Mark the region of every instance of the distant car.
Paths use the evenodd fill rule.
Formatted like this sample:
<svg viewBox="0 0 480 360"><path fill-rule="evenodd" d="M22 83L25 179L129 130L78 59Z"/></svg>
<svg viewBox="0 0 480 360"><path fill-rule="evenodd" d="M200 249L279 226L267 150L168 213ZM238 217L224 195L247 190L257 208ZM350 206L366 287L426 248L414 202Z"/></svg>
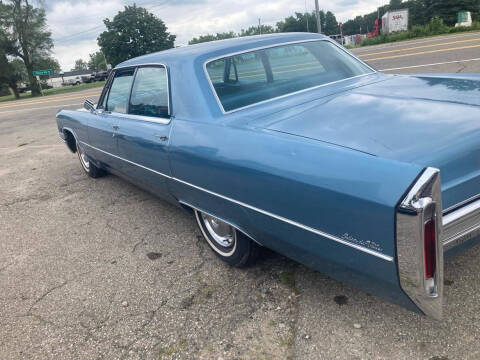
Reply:
<svg viewBox="0 0 480 360"><path fill-rule="evenodd" d="M444 257L480 240L480 74L392 75L376 71L329 38L318 34L292 33L246 37L177 48L147 55L121 63L112 72L96 106L88 99L80 111L62 110L56 115L59 134L72 152L77 152L82 168L92 178L107 172L117 174L192 212L207 243L219 258L232 265L240 266L252 262L259 253L259 246L264 246L340 280L419 312L438 318L442 316ZM463 301L478 301L473 295Z"/></svg>
<svg viewBox="0 0 480 360"><path fill-rule="evenodd" d="M67 85L78 85L82 83L83 83L82 77L81 76L77 76L71 79L66 80L65 83Z"/></svg>
<svg viewBox="0 0 480 360"><path fill-rule="evenodd" d="M95 73L95 77L94 80L97 81L103 81L107 79L109 74L109 71L100 71Z"/></svg>
<svg viewBox="0 0 480 360"><path fill-rule="evenodd" d="M85 83L90 83L95 81L95 73L91 73L93 74L83 75L81 76L82 82Z"/></svg>
<svg viewBox="0 0 480 360"><path fill-rule="evenodd" d="M27 85L22 85L18 87L18 92L20 93L24 93L29 90L30 90L30 87Z"/></svg>

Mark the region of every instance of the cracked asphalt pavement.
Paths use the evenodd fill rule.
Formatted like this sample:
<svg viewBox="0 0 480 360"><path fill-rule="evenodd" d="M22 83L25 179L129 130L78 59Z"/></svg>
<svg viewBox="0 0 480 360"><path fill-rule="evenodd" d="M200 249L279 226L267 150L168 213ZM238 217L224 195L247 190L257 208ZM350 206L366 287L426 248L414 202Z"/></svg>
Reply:
<svg viewBox="0 0 480 360"><path fill-rule="evenodd" d="M480 359L480 245L448 260L445 265L445 297L444 320L439 322L405 310L378 298L338 282L267 250L256 265L245 269L232 268L218 260L202 239L191 215L156 198L119 178L110 175L96 180L85 175L75 154L70 153L58 137L55 122L55 112L59 107L78 108L84 97L97 97L100 90L0 104L0 359L333 359L427 359L431 360Z"/></svg>

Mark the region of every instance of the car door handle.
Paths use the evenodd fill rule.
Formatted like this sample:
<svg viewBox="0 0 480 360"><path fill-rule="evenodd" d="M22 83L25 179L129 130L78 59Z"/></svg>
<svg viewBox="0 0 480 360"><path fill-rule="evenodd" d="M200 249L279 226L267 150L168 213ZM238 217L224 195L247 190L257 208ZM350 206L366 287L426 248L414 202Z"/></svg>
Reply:
<svg viewBox="0 0 480 360"><path fill-rule="evenodd" d="M155 137L162 141L167 141L168 139L168 137L164 135L154 135Z"/></svg>
<svg viewBox="0 0 480 360"><path fill-rule="evenodd" d="M112 134L112 137L116 137L118 134L117 132L119 128L120 127L116 125L112 125L112 127L114 131Z"/></svg>
<svg viewBox="0 0 480 360"><path fill-rule="evenodd" d="M112 127L116 132L119 128L120 127L116 125L112 125Z"/></svg>

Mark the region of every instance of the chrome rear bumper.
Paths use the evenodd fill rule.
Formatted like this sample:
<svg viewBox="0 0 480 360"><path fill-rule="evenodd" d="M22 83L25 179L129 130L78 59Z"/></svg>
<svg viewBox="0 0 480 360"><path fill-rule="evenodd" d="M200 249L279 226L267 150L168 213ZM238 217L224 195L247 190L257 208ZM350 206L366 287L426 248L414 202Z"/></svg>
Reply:
<svg viewBox="0 0 480 360"><path fill-rule="evenodd" d="M463 243L480 236L480 199L478 199L453 211L443 215L443 222L442 238L444 251L449 250Z"/></svg>

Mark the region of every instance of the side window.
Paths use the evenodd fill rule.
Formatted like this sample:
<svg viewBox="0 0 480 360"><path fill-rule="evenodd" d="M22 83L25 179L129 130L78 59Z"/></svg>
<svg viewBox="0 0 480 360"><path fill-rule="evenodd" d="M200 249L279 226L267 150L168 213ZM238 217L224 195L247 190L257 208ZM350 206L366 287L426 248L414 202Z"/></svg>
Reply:
<svg viewBox="0 0 480 360"><path fill-rule="evenodd" d="M131 86L133 79L134 69L129 69L127 70L121 70L116 72L109 92L105 109L109 111L121 113L126 113Z"/></svg>
<svg viewBox="0 0 480 360"><path fill-rule="evenodd" d="M129 114L164 118L169 116L169 109L168 86L167 73L165 67L139 67L137 71L131 95L129 110Z"/></svg>

